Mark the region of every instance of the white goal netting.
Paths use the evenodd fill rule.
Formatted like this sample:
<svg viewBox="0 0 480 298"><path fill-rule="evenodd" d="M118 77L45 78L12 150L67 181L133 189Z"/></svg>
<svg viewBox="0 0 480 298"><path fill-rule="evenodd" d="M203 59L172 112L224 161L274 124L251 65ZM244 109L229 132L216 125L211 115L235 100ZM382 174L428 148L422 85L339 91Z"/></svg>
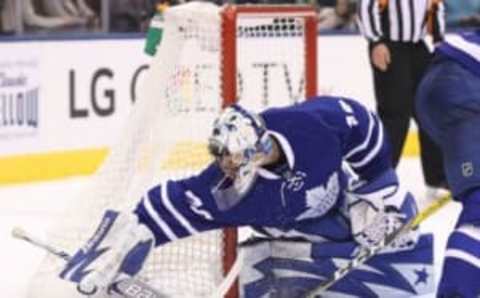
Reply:
<svg viewBox="0 0 480 298"><path fill-rule="evenodd" d="M48 235L50 244L74 253L92 233L105 209L132 209L149 187L166 179L182 178L198 171L210 161L206 148L206 142L214 118L225 105L238 101L249 108L257 110L267 107L291 104L304 99L314 88L316 60L308 62L316 53L309 53L309 45L316 52L315 42L314 12L311 8L249 6L244 10L234 6L220 7L206 3L191 3L168 9L165 13L165 23L163 39L143 85L142 94L136 104L118 143L112 147L108 156L93 178L87 189L80 194ZM224 231L215 231L157 248L138 277L172 297L209 297L222 281L228 260L235 256L229 244ZM75 286L57 279L57 276L64 264L62 260L49 255L42 263L29 288L29 298L75 297ZM235 291L231 291L228 297L235 297Z"/></svg>

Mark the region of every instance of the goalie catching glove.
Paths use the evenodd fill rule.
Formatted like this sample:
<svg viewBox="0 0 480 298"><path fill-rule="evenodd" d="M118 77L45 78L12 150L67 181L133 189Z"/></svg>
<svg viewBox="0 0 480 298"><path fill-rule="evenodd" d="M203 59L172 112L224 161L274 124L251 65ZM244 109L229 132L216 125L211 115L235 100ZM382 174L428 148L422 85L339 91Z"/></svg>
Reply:
<svg viewBox="0 0 480 298"><path fill-rule="evenodd" d="M94 234L89 240L72 258L67 264L65 268L60 274L61 278L77 283L77 288L79 292L88 295L101 292L110 291L111 287L118 278L125 274L132 276L138 273L141 269L150 252L154 246L154 237L151 231L145 226L139 223L135 215L128 213L121 213L109 210L105 212L100 224Z"/></svg>
<svg viewBox="0 0 480 298"><path fill-rule="evenodd" d="M367 184L362 185L346 193L347 205L348 212L351 222L352 234L356 242L364 247L371 247L376 245L382 241L386 236L401 228L408 220L416 215L417 209L415 201L412 195L400 187L396 174L393 170L390 170ZM399 237L389 248L394 250L411 248L416 244L418 237L418 231L411 231Z"/></svg>

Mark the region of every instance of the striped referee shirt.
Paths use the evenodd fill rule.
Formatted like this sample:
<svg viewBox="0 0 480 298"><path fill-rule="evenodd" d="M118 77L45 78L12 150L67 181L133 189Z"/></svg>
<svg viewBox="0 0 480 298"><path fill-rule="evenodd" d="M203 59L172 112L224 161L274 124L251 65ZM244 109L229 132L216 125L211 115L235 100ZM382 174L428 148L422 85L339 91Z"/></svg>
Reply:
<svg viewBox="0 0 480 298"><path fill-rule="evenodd" d="M418 42L425 38L428 33L432 34L434 42L442 40L445 31L444 6L440 0L359 0L358 11L358 24L361 32L370 42L379 42L386 40L400 42Z"/></svg>

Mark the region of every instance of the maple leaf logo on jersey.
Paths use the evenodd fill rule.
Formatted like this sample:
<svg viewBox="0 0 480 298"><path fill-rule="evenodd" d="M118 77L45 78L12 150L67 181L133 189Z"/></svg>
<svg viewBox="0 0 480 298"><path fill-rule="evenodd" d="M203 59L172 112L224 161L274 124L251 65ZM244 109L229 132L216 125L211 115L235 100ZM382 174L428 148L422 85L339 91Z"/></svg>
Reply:
<svg viewBox="0 0 480 298"><path fill-rule="evenodd" d="M316 218L322 216L330 210L334 205L338 197L340 189L338 176L338 172L334 172L329 178L325 186L321 185L313 188L306 191L306 211L299 215L295 220L302 220L312 218Z"/></svg>

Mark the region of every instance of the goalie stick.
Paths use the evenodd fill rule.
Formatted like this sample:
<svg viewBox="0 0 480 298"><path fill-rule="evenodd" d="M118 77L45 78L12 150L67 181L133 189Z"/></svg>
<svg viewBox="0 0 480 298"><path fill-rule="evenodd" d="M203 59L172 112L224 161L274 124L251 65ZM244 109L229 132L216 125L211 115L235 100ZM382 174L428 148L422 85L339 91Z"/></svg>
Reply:
<svg viewBox="0 0 480 298"><path fill-rule="evenodd" d="M167 296L161 294L155 289L151 287L147 284L137 279L135 279L127 275L124 275L115 281L112 285L113 292L125 298L167 298ZM41 248L51 254L63 259L68 262L72 256L69 253L54 247L37 238L30 235L23 229L16 226L12 231L12 237L23 240L33 245Z"/></svg>
<svg viewBox="0 0 480 298"><path fill-rule="evenodd" d="M320 295L337 282L344 277L374 256L380 251L391 244L400 235L416 227L426 219L428 218L438 210L452 200L451 195L447 195L436 200L397 230L385 236L385 238L376 245L372 247L365 247L360 250L355 257L351 260L343 267L337 269L329 279L323 281L315 288L308 293L307 292L306 298L314 298Z"/></svg>

